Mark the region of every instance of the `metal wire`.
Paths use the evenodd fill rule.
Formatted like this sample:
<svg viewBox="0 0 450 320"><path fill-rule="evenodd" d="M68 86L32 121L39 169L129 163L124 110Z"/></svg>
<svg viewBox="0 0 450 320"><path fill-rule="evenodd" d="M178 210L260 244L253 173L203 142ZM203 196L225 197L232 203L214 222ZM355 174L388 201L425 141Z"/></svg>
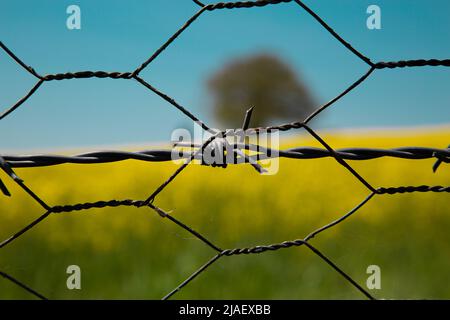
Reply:
<svg viewBox="0 0 450 320"><path fill-rule="evenodd" d="M169 220L201 241L216 253L213 257L162 299L168 299L179 291L221 258L244 254L259 254L270 251L302 246L306 247L367 298L374 299L372 295L330 259L309 242L317 235L343 222L358 211L375 196L420 192L450 193L450 186L425 186L374 187L348 164L346 160L368 160L386 157L415 160L435 158L434 172L441 163L448 163L450 159L450 148L442 149L419 147L405 147L392 149L350 148L335 150L308 125L312 119L363 83L376 70L411 67L450 67L450 60L424 59L381 62L374 63L334 31L323 19L300 0L267 0L205 4L197 0L192 1L202 8L198 11L145 61L132 72L85 71L42 75L26 64L4 44L0 41L0 48L18 64L37 79L36 84L20 99L0 115L0 120L9 115L26 102L45 82L75 79L104 78L134 80L159 96L213 135L201 145L189 145L193 150L184 157L185 161L175 172L144 200L118 199L65 205L50 205L26 186L23 180L14 172L12 168L53 166L67 163L88 164L122 161L131 159L152 162L167 161L171 160L171 150L151 150L136 152L114 151L102 151L85 153L72 156L54 155L0 155L0 167L8 176L31 196L45 211L42 215L0 243L0 249L21 237L52 214L59 214L98 208L126 206L151 209L161 217ZM268 127L248 128L252 110L248 110L242 130L246 136L263 131L303 129L323 146L323 148L301 147L284 150L275 150L241 142L233 145L233 151L237 158L245 158L243 163L250 163L258 170L257 161L273 157L281 157L295 159L314 159L331 157L344 167L370 191L369 195L354 208L337 219L310 233L305 238L280 243L242 248L222 249L204 236L154 204L156 196L193 161L203 159L203 152L208 145L217 139L233 135L230 131L216 132L175 100L139 77L139 73L150 64L197 19L206 11L226 9L251 8L282 4L290 2L296 3L349 51L369 66L368 71L334 98L318 108L304 120ZM47 298L1 270L0 275L40 299ZM0 188L6 196L12 195L0 179ZM242 150L258 151L256 155L245 155Z"/></svg>
<svg viewBox="0 0 450 320"><path fill-rule="evenodd" d="M38 167L50 166L69 163L76 164L92 164L118 162L126 160L136 160L148 162L161 162L172 161L172 149L146 150L137 152L117 151L98 151L68 156L47 154L49 155L2 155L3 159L8 163L11 168ZM350 160L370 160L385 157L389 157L414 160L435 158L439 161L448 163L450 160L450 149L441 149L422 147L403 147L391 149L361 148L347 148L335 150L336 154L343 159ZM251 155L248 157L256 160L264 160L278 157L296 159L316 159L328 157L333 157L332 153L326 149L313 147L300 147L283 150L277 150L256 145L246 144L234 144L234 150L243 150L259 151L260 153L256 155ZM195 158L198 160L202 160L202 155L198 154ZM183 154L180 158L187 158L191 156ZM238 164L244 164L238 160Z"/></svg>

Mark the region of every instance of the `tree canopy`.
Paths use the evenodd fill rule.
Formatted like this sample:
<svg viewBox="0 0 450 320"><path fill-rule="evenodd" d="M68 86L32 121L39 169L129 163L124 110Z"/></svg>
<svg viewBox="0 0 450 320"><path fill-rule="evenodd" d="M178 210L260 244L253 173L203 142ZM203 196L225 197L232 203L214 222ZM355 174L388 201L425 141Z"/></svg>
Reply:
<svg viewBox="0 0 450 320"><path fill-rule="evenodd" d="M242 121L242 116L249 107L255 107L252 118L252 125L257 126L269 125L277 120L290 120L294 121L303 120L313 109L314 103L308 88L299 78L292 68L275 56L268 54L259 54L248 57L237 59L229 62L220 70L213 74L208 81L208 85L214 100L214 113L218 121L233 128L238 127Z"/></svg>

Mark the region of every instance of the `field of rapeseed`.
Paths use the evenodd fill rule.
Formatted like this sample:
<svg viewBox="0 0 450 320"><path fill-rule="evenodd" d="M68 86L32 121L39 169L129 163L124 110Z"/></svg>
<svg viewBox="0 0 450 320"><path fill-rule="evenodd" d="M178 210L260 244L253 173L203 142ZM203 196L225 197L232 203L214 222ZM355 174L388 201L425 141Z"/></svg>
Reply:
<svg viewBox="0 0 450 320"><path fill-rule="evenodd" d="M111 298L159 299L167 293L214 255L214 251L168 220L162 218L149 209L118 207L53 215L21 238L0 250L0 268L52 299ZM154 202L222 248L231 248L267 244L302 238L311 231L344 214L367 196L369 191L332 158L316 160L281 159L278 174L271 176L260 176L248 165L230 166L226 169L190 165ZM381 267L381 289L370 292L378 298L450 298L450 222L449 199L447 194L416 194L376 196L349 220L311 240L314 245L364 286L368 275L367 266L375 264ZM178 293L174 298L275 299L356 299L365 298L338 274L306 248L299 247L256 255L225 257ZM31 188L51 205L114 199L144 199L177 168L173 163L145 163L134 161L97 165L63 165L40 169L27 168L15 170ZM416 161L384 158L370 161L350 161L351 165L374 186L427 185L450 185L450 171L444 163L436 173L432 174L433 159ZM434 133L409 132L405 133L382 132L323 135L333 147L375 147L386 148L415 145L442 148L448 145L450 134L448 129ZM2 173L1 177L12 193L12 197L0 197L0 237L2 241L44 212ZM80 266L82 273L82 290L68 290L66 286L66 267L74 264ZM0 278L0 299L33 297L4 279ZM307 137L288 138L286 146L319 145Z"/></svg>

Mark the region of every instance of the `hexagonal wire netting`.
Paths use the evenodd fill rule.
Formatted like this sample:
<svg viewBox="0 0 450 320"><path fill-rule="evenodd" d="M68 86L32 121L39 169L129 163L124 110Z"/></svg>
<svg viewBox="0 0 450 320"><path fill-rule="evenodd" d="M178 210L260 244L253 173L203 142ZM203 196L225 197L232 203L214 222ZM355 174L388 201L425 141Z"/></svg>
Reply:
<svg viewBox="0 0 450 320"><path fill-rule="evenodd" d="M201 145L191 145L192 149L182 165L148 197L142 200L113 200L82 203L71 205L50 205L30 189L12 169L19 167L39 167L70 163L88 164L113 162L131 159L143 161L171 161L171 150L153 150L138 152L108 151L92 152L71 156L49 155L21 156L0 155L0 166L6 174L37 202L45 211L42 215L7 239L0 243L0 249L16 240L52 214L65 213L96 208L127 206L152 209L160 216L169 220L193 235L214 251L213 257L163 298L168 299L179 291L210 266L225 257L246 254L256 254L293 247L304 246L310 250L365 296L370 299L375 298L331 260L309 242L312 238L344 221L356 212L375 196L420 192L450 193L450 186L426 186L374 187L349 165L346 160L365 160L383 157L393 157L407 159L437 159L433 167L434 172L442 162L448 163L450 159L450 148L443 149L415 147L388 149L352 148L335 150L308 126L309 122L323 111L364 82L375 70L422 66L450 67L450 59L441 60L429 59L381 62L374 63L340 36L318 15L300 0L269 0L204 4L196 0L192 1L201 8L138 68L130 72L85 71L42 75L26 64L0 41L0 47L18 64L36 78L37 82L28 93L0 115L0 121L18 108L32 96L45 82L71 79L104 78L135 80L166 101L199 125L212 136ZM266 127L248 128L251 110L247 112L243 128L235 131L230 130L219 132L212 129L168 95L157 89L138 75L151 63L195 21L207 11L227 9L252 8L287 3L293 1L315 19L320 25L353 54L368 65L368 71L334 98L318 108L304 120L275 126ZM203 160L203 150L214 141L239 134L246 136L255 135L263 131L269 132L290 130L302 128L322 145L324 149L303 147L284 150L274 150L262 149L257 145L241 143L232 146L235 159L239 158L250 164L259 172L264 170L256 161L276 156L297 159L307 159L332 157L347 170L369 190L368 196L349 212L337 219L310 233L302 239L286 241L280 243L242 248L224 249L211 242L204 236L154 204L155 197L194 160ZM7 273L0 271L0 275L42 300L47 298ZM264 154L247 155L242 150L265 150ZM4 183L0 179L0 188L6 196L10 194ZM209 163L209 165L226 167L228 163Z"/></svg>

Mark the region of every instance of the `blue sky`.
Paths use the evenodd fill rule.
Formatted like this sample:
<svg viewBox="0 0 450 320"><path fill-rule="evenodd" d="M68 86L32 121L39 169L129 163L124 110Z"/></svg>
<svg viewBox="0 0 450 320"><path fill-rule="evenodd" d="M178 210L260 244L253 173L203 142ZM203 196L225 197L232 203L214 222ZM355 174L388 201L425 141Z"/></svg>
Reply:
<svg viewBox="0 0 450 320"><path fill-rule="evenodd" d="M210 99L205 88L206 79L230 59L260 52L276 53L293 67L307 84L320 104L334 97L364 73L369 68L333 38L314 20L295 3L257 8L206 12L141 74L142 78L172 97L212 126L218 125L212 116ZM0 39L23 60L42 74L87 70L132 71L145 60L190 17L200 8L189 0L82 0L78 1L50 0L23 1L0 0ZM33 149L168 141L174 128L191 126L189 119L160 98L133 80L84 79L47 82L22 107L0 122L1 147L9 149ZM446 59L450 57L450 2L446 0L388 0L384 1L344 0L304 1L350 43L374 61L428 58ZM362 85L321 115L314 126L325 128L404 126L450 123L450 69L426 67L377 71ZM3 111L25 94L35 84L35 79L18 66L4 53L0 52L0 107ZM66 29L66 7L72 4L80 5L82 17L82 30ZM382 30L366 29L366 7L376 3L382 11Z"/></svg>

